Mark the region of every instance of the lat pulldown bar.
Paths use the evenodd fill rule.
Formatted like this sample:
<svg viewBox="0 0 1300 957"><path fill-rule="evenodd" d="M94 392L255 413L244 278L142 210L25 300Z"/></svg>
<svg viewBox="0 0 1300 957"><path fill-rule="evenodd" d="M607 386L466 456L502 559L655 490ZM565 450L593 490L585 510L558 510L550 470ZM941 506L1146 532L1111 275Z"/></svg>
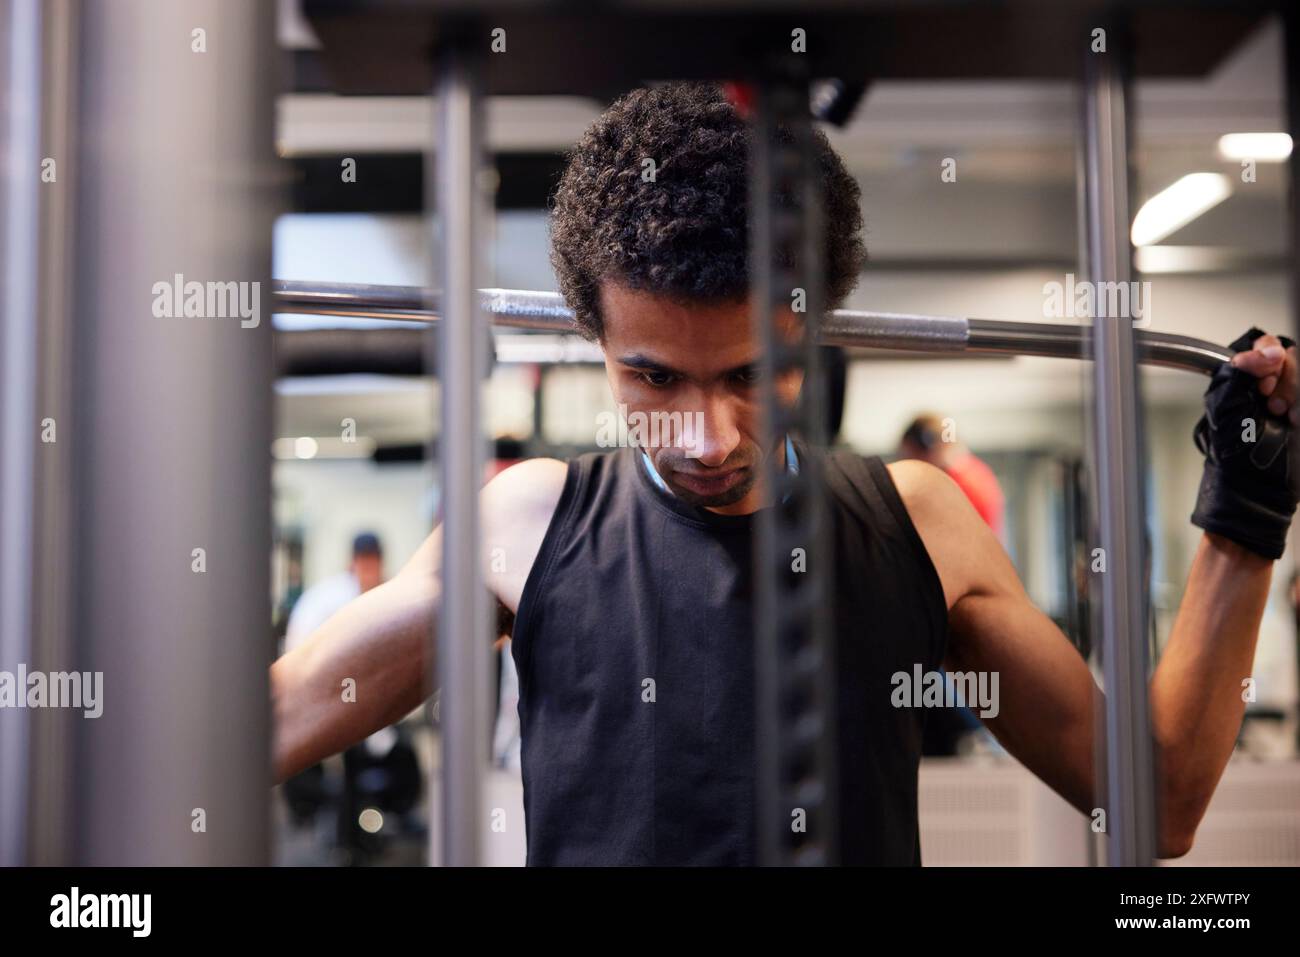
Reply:
<svg viewBox="0 0 1300 957"><path fill-rule="evenodd" d="M1092 331L1090 326L999 321L987 319L847 310L829 312L817 330L818 341L827 345L925 352L947 352L980 355L1032 355L1067 358L1090 358ZM441 304L438 296L418 287L276 280L273 284L273 306L278 313L352 317L425 323L439 321ZM554 332L573 332L572 314L558 293L501 289L479 289L480 309L496 326ZM1145 364L1210 374L1232 355L1225 347L1196 338L1137 329L1134 334L1139 360Z"/></svg>

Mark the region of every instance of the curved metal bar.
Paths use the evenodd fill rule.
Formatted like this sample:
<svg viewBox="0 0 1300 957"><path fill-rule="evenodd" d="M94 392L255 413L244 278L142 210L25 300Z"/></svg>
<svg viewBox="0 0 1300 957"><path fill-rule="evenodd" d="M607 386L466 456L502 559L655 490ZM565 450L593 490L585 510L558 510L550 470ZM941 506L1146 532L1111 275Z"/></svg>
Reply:
<svg viewBox="0 0 1300 957"><path fill-rule="evenodd" d="M983 319L838 309L827 315L817 335L823 344L893 350L991 355L1032 355L1078 359L1087 357L1091 339L1089 326L1042 323L1022 323ZM276 280L273 285L275 312L422 322L436 322L437 293L416 287ZM481 308L497 326L553 332L574 332L573 314L558 293L490 288L479 290ZM1211 374L1233 354L1226 347L1187 336L1136 330L1139 359L1143 364Z"/></svg>
<svg viewBox="0 0 1300 957"><path fill-rule="evenodd" d="M1212 375L1222 363L1229 361L1234 353L1227 347L1186 336L1138 331L1137 340L1139 361L1144 364L1161 366Z"/></svg>
<svg viewBox="0 0 1300 957"><path fill-rule="evenodd" d="M1013 354L1071 358L1086 358L1091 347L1091 327L1040 323L1018 323L970 318L967 352L979 354ZM1186 336L1137 330L1136 338L1139 360L1144 364L1198 372L1210 375L1234 354L1227 347Z"/></svg>
<svg viewBox="0 0 1300 957"><path fill-rule="evenodd" d="M968 320L964 318L907 314L881 313L851 310L836 310L826 316L818 332L819 341L827 345L904 350L965 352L969 347Z"/></svg>

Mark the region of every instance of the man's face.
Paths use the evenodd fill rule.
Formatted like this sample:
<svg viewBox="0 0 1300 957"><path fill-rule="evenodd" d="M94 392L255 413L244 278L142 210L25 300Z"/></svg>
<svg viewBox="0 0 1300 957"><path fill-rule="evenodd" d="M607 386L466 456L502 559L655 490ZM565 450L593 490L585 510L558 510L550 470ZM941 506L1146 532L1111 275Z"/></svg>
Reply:
<svg viewBox="0 0 1300 957"><path fill-rule="evenodd" d="M631 430L636 416L651 424L641 444L671 491L686 502L724 514L748 514L764 504L765 486L760 483L767 457L781 449L779 444L763 450L759 433L758 345L753 335L750 305L745 300L718 304L682 304L654 294L604 282L601 291L605 364L615 401L626 408ZM778 400L790 405L797 397L802 375L796 371L782 375L777 383ZM798 336L801 327L793 312L781 309L775 317L779 328L788 339Z"/></svg>

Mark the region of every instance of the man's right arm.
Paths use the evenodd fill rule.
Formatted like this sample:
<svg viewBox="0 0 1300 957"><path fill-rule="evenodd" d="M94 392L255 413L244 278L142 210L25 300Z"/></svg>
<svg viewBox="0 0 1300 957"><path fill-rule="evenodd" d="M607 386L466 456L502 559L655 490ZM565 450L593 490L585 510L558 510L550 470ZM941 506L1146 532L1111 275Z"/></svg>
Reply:
<svg viewBox="0 0 1300 957"><path fill-rule="evenodd" d="M271 664L270 679L274 726L274 779L278 783L404 717L432 693L431 631L439 605L442 534L438 527L394 578L358 597L337 612L300 645ZM505 470L484 488L481 499L487 586L512 612L517 610L518 600L561 493L566 473L564 462L538 458ZM504 548L505 566L487 559L494 548Z"/></svg>

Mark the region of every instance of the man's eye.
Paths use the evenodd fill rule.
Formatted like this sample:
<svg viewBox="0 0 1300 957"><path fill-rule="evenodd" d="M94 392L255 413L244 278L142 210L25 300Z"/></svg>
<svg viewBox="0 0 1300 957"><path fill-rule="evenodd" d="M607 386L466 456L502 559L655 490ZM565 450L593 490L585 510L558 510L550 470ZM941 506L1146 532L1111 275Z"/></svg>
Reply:
<svg viewBox="0 0 1300 957"><path fill-rule="evenodd" d="M743 384L750 385L757 383L761 377L761 371L756 367L740 371L734 374L737 381Z"/></svg>
<svg viewBox="0 0 1300 957"><path fill-rule="evenodd" d="M666 387L674 380L674 376L670 373L654 371L641 372L641 377L645 382L653 387L660 388Z"/></svg>

